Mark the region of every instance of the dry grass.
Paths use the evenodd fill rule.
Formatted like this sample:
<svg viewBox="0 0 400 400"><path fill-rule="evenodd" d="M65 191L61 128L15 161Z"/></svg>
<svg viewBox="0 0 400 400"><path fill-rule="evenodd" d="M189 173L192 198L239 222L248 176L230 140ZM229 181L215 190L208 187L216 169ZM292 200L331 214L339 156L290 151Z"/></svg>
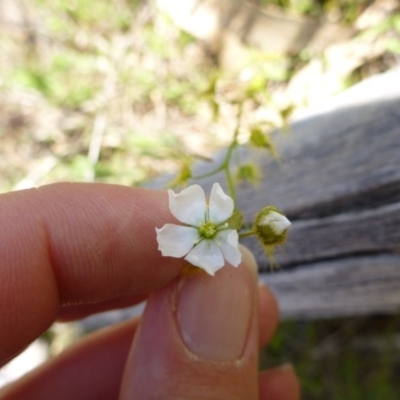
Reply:
<svg viewBox="0 0 400 400"><path fill-rule="evenodd" d="M201 45L184 35L150 5L134 5L121 0L116 6L121 8L120 16L109 19L105 16L113 10L114 2L106 1L96 6L97 12L88 14L83 2L67 5L63 2L37 1L15 10L13 23L11 14L1 40L6 52L2 52L0 85L0 140L1 144L0 191L23 188L61 180L96 180L133 185L138 184L162 172L176 170L181 154L208 155L216 148L229 142L229 131L221 119L217 124L212 121L212 109L201 98L209 76L214 73L215 67L204 55Z"/></svg>
<svg viewBox="0 0 400 400"><path fill-rule="evenodd" d="M0 63L0 192L26 188L56 181L98 181L138 185L161 173L175 171L194 156L209 156L217 149L230 143L235 123L237 101L245 101L245 116L241 139L244 143L249 137L248 128L251 123L272 127L283 124L282 116L289 117L290 100L283 100L285 91L296 78L295 71L306 64L299 57L270 57L249 49L250 65L234 73L219 69L201 43L178 29L150 2L135 0L104 1L89 4L83 1L46 0L24 1L3 0ZM387 68L394 60L385 52L386 63L374 61L374 72ZM357 79L364 78L368 66L357 69Z"/></svg>

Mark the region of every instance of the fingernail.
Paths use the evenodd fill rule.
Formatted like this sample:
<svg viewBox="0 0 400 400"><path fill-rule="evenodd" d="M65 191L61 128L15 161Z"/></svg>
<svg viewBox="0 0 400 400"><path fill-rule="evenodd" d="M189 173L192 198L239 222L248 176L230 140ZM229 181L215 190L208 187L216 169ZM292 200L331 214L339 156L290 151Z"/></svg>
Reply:
<svg viewBox="0 0 400 400"><path fill-rule="evenodd" d="M200 358L215 361L232 361L240 359L244 349L255 302L256 278L256 264L254 258L247 249L242 249L242 262L238 268L227 265L216 273L214 277L204 274L198 274L183 278L178 287L176 317L181 337L188 350Z"/></svg>

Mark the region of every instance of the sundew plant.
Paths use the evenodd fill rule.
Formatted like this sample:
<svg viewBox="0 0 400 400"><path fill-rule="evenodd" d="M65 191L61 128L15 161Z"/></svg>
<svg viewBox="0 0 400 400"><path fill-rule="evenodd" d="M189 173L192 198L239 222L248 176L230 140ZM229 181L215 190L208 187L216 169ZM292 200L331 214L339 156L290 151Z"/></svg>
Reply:
<svg viewBox="0 0 400 400"><path fill-rule="evenodd" d="M208 202L201 186L194 184L176 194L169 188L169 207L172 214L182 225L166 223L162 228L156 228L157 238L161 255L180 258L184 257L189 265L201 268L211 275L224 266L226 261L236 268L241 260L241 254L238 248L239 237L256 236L265 250L272 260L274 247L285 242L290 222L279 209L271 205L266 205L256 214L251 228L242 229L244 225L242 212L236 207L236 189L231 170L231 159L238 146L237 138L239 130L241 114L241 109L239 105L238 123L223 161L214 170L203 175L192 176L190 168L185 168L186 174L179 178L182 184L190 177L198 180L213 176L221 171L225 174L229 195L225 193L219 183L214 182ZM269 137L260 129L253 129L250 136L251 142L258 147L269 149L273 148ZM255 173L257 166L252 164L252 168L248 168L249 173Z"/></svg>

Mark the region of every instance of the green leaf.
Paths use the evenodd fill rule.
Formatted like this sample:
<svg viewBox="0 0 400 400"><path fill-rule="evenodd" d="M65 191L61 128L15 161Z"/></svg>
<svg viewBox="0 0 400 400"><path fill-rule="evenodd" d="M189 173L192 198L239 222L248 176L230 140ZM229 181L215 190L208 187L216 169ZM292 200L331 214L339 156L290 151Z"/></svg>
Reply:
<svg viewBox="0 0 400 400"><path fill-rule="evenodd" d="M255 164L251 163L246 163L248 164L243 164L238 167L236 174L236 179L239 181L245 181L249 182L254 185L259 184L261 177L261 172L259 168Z"/></svg>
<svg viewBox="0 0 400 400"><path fill-rule="evenodd" d="M259 125L255 125L250 128L250 144L256 147L268 150L275 159L279 158L276 150L273 142L269 134Z"/></svg>
<svg viewBox="0 0 400 400"><path fill-rule="evenodd" d="M224 223L227 223L229 228L230 229L234 229L238 231L240 230L242 226L244 221L243 215L240 210L235 210L231 217Z"/></svg>

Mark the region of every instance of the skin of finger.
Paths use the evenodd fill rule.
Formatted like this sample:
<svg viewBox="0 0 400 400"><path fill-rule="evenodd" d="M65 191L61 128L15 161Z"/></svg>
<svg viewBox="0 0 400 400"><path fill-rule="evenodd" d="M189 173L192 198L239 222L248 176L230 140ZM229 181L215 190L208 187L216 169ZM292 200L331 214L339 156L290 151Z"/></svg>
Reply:
<svg viewBox="0 0 400 400"><path fill-rule="evenodd" d="M292 368L274 368L261 372L259 379L259 400L300 400L301 396L301 389L299 380Z"/></svg>
<svg viewBox="0 0 400 400"><path fill-rule="evenodd" d="M110 400L117 399L122 375L129 349L138 325L138 318L100 331L90 335L32 372L28 374L18 381L0 390L0 399L5 400L40 400L57 398L57 400Z"/></svg>
<svg viewBox="0 0 400 400"><path fill-rule="evenodd" d="M279 313L278 309L278 305L275 297L269 288L262 283L260 283L258 288L259 298L259 327L260 331L259 338L259 345L262 349L271 339L273 335L276 330L278 323Z"/></svg>
<svg viewBox="0 0 400 400"><path fill-rule="evenodd" d="M85 318L94 314L102 312L111 310L124 308L139 304L145 300L147 296L145 295L134 295L132 296L125 296L93 304L74 305L70 306L64 306L60 307L59 312L57 318L57 322L68 322L76 320Z"/></svg>
<svg viewBox="0 0 400 400"><path fill-rule="evenodd" d="M183 344L173 315L173 298L177 284L173 283L167 287L153 293L150 298L137 333L135 337L125 370L121 389L120 400L126 400L134 398L176 400L189 398L194 399L243 399L252 400L258 398L258 373L257 369L258 361L258 302L257 297L258 291L254 291L254 309L247 335L246 343L240 360L229 362L218 362L201 359L189 351Z"/></svg>
<svg viewBox="0 0 400 400"><path fill-rule="evenodd" d="M183 260L162 257L157 248L155 228L175 220L169 212L166 192L159 192L113 185L91 184L65 184L47 185L41 188L9 193L0 196L0 255L1 263L0 276L1 288L0 292L1 316L0 343L0 367L50 326L58 315L60 306L100 303L118 297L132 295L143 295L156 288L163 286L174 279L183 265Z"/></svg>
<svg viewBox="0 0 400 400"><path fill-rule="evenodd" d="M125 296L121 298L113 299L94 304L83 305L65 306L61 307L56 321L62 322L66 322L84 318L93 314L114 309L128 307L139 303L145 300L146 296L141 295L137 296ZM275 297L268 287L263 284L260 284L258 289L259 293L259 322L260 332L259 336L260 340L260 348L263 348L269 341L272 337L277 327L279 313L277 303Z"/></svg>
<svg viewBox="0 0 400 400"><path fill-rule="evenodd" d="M122 379L122 370L126 360L138 323L138 318L90 335L51 360L44 365L0 392L0 397L4 400L16 400L28 398L27 393L30 399L50 398L52 393L61 393L64 398L78 400L82 395L86 399L100 399L104 393L104 398L110 400L118 398L120 383ZM265 287L259 287L259 300L260 320L263 316L260 311L265 308L274 307L276 303ZM267 332L261 327L260 336L267 337L272 328L267 328ZM267 296L262 296L261 292L267 292ZM271 319L270 324L276 324ZM101 395L98 394L101 387ZM100 389L98 382L101 382ZM65 386L65 382L70 383Z"/></svg>

